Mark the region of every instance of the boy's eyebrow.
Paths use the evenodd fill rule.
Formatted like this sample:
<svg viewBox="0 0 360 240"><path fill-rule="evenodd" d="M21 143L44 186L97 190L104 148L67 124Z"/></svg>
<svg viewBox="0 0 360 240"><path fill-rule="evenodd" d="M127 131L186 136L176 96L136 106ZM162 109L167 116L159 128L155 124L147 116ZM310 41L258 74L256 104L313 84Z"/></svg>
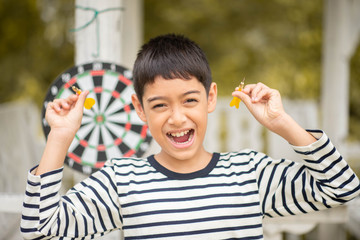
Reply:
<svg viewBox="0 0 360 240"><path fill-rule="evenodd" d="M198 90L191 90L186 92L182 95L184 96L195 93L199 94L202 93Z"/></svg>
<svg viewBox="0 0 360 240"><path fill-rule="evenodd" d="M164 99L166 98L161 96L160 96L157 96L153 97L149 97L147 100L148 104L149 103L153 101Z"/></svg>
<svg viewBox="0 0 360 240"><path fill-rule="evenodd" d="M168 97L159 96L155 96L153 97L149 97L147 100L148 103L152 102L152 101L165 99ZM198 90L190 90L182 94L184 96L191 94L198 94L202 93Z"/></svg>

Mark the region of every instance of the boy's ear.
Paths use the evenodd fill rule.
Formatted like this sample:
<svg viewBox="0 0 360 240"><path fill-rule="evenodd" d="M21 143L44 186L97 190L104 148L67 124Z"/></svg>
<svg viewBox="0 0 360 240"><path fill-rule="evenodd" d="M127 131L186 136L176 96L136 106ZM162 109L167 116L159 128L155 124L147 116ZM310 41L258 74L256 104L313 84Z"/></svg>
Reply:
<svg viewBox="0 0 360 240"><path fill-rule="evenodd" d="M146 121L146 116L144 112L143 108L140 101L139 100L136 94L134 94L130 97L132 98L132 103L137 113L137 114L142 121L146 122L147 120Z"/></svg>
<svg viewBox="0 0 360 240"><path fill-rule="evenodd" d="M216 107L217 99L217 86L215 82L212 82L210 88L208 96L208 113L210 113L214 111Z"/></svg>

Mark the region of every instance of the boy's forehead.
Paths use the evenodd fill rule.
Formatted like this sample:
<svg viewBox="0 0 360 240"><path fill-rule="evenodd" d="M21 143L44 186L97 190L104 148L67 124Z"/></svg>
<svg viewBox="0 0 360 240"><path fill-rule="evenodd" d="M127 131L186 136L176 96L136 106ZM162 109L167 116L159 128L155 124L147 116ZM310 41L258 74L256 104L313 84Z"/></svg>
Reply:
<svg viewBox="0 0 360 240"><path fill-rule="evenodd" d="M159 76L155 78L153 83L147 83L144 88L144 95L153 93L164 93L164 91L168 92L172 92L180 90L189 90L189 88L199 89L197 90L201 91L203 90L205 93L205 88L197 78L193 77L189 79L173 78L175 79L164 79L163 77Z"/></svg>

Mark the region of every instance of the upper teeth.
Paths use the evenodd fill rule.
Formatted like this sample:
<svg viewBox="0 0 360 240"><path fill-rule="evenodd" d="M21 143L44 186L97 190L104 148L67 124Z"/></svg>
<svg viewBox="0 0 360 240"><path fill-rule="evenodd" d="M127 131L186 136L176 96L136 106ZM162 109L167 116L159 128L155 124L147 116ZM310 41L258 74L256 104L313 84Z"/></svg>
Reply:
<svg viewBox="0 0 360 240"><path fill-rule="evenodd" d="M170 133L171 136L176 137L180 137L185 135L191 130L186 130L186 131L174 133Z"/></svg>

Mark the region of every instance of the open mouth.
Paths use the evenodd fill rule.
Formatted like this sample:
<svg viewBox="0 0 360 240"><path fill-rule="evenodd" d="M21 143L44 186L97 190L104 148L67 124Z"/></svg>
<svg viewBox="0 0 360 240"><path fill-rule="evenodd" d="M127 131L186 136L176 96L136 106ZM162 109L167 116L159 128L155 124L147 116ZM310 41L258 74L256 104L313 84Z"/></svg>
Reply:
<svg viewBox="0 0 360 240"><path fill-rule="evenodd" d="M173 144L180 145L185 145L189 143L193 140L194 134L194 129L188 129L190 130L180 131L182 132L167 133L168 138L170 139Z"/></svg>

